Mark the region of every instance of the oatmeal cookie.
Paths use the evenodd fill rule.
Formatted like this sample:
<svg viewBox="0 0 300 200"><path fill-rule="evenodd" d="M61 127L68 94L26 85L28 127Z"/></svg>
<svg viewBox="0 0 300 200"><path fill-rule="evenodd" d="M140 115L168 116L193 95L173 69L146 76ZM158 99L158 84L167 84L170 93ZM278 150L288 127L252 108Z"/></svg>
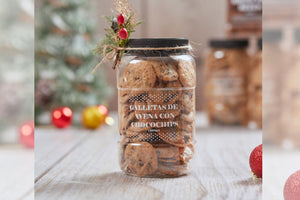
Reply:
<svg viewBox="0 0 300 200"><path fill-rule="evenodd" d="M181 113L180 117L180 121L184 121L185 122L190 123L194 122L194 112L190 112L188 113Z"/></svg>
<svg viewBox="0 0 300 200"><path fill-rule="evenodd" d="M170 164L163 163L159 163L158 169L156 173L157 174L161 176L165 176L166 177L170 176L171 177L176 176L180 176L186 173L187 170L188 172L189 167L188 165L182 164L175 164L175 165L170 163Z"/></svg>
<svg viewBox="0 0 300 200"><path fill-rule="evenodd" d="M147 88L152 88L155 86L156 80L156 74L150 62L141 60L137 63L131 63L127 66L125 70L122 78L119 83L121 88L131 88L129 89L136 88L140 89Z"/></svg>
<svg viewBox="0 0 300 200"><path fill-rule="evenodd" d="M189 161L193 158L194 150L194 145L191 143L188 144L188 145L184 147L180 147L179 151L180 157L180 161L183 163L189 163Z"/></svg>
<svg viewBox="0 0 300 200"><path fill-rule="evenodd" d="M159 163L160 162L171 163L176 163L180 162L180 152L179 147L174 146L167 144L156 144L158 145L154 145L158 158Z"/></svg>
<svg viewBox="0 0 300 200"><path fill-rule="evenodd" d="M195 67L194 69L195 64L191 61L185 60L179 60L178 64L178 68L179 78L181 82L184 87L195 87L196 83L196 78Z"/></svg>
<svg viewBox="0 0 300 200"><path fill-rule="evenodd" d="M167 82L174 81L178 80L178 75L177 68L175 64L176 63L168 63L152 61L151 63L155 71L158 78L163 81Z"/></svg>
<svg viewBox="0 0 300 200"><path fill-rule="evenodd" d="M144 176L151 175L156 171L158 166L158 162L157 155L155 150L151 144L147 142L142 142L140 143L128 144L126 148L125 153L126 171L133 174L140 176Z"/></svg>
<svg viewBox="0 0 300 200"><path fill-rule="evenodd" d="M195 101L195 97L194 92L190 91L185 91L182 93L182 97L180 102L181 104L181 109L185 112L190 112L194 110L195 108L194 109Z"/></svg>

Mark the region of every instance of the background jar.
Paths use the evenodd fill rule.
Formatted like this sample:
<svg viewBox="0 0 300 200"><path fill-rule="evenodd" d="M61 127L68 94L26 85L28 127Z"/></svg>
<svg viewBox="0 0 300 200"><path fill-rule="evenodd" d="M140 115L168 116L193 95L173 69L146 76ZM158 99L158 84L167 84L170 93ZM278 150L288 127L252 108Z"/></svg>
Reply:
<svg viewBox="0 0 300 200"><path fill-rule="evenodd" d="M244 39L226 39L222 40L211 40L210 43L211 50L207 56L205 70L205 86L206 108L207 113L210 123L217 123L229 125L241 124L242 125L247 125L248 121L247 116L247 73L249 66L249 58L246 51L248 44L248 40Z"/></svg>
<svg viewBox="0 0 300 200"><path fill-rule="evenodd" d="M128 44L128 48L134 48L134 50L128 50L123 58L118 70L118 87L119 131L121 136L119 156L121 168L126 174L143 177L170 177L184 175L189 171L189 163L193 156L194 151L193 144L193 137L195 129L194 114L195 116L195 86L196 82L195 65L194 59L189 55L188 40L184 39L131 39ZM144 48L141 50L136 50L137 48Z"/></svg>

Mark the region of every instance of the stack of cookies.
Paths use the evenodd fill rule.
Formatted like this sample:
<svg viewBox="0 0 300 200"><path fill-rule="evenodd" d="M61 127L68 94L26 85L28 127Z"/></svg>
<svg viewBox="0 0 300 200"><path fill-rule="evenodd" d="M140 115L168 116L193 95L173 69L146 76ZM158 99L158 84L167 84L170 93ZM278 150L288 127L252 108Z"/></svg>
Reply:
<svg viewBox="0 0 300 200"><path fill-rule="evenodd" d="M188 164L193 155L193 143L195 104L195 88L196 81L195 72L195 63L187 57L183 56L177 56L173 57L154 57L146 59L134 58L128 65L118 70L119 106L119 131L122 137L120 144L120 161L122 170L131 175L146 177L158 177L177 176L185 174L188 169Z"/></svg>

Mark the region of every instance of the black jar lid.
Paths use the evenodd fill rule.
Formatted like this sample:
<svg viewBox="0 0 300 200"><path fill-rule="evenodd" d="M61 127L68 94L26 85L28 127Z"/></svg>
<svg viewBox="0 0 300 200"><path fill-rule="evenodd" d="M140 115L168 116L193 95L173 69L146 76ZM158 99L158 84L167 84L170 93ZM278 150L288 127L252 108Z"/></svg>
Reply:
<svg viewBox="0 0 300 200"><path fill-rule="evenodd" d="M262 38L259 38L257 41L257 45L259 50L262 50L262 45L263 47L262 41L263 43Z"/></svg>
<svg viewBox="0 0 300 200"><path fill-rule="evenodd" d="M187 46L189 45L189 41L188 39L180 38L141 38L139 39L130 39L126 47L129 48L126 52L129 55L144 56L148 57L165 56L169 56L173 54L184 54L188 53L189 49ZM149 49L150 50L145 49L137 50L130 50L130 48L158 48L157 50ZM186 46L188 48L180 49L175 49L175 47L184 47ZM159 50L159 48L170 48L174 47L174 49L163 49Z"/></svg>
<svg viewBox="0 0 300 200"><path fill-rule="evenodd" d="M246 39L212 39L214 40L210 40L209 45L213 48L229 48L227 49L234 48L247 48L249 44L248 40Z"/></svg>
<svg viewBox="0 0 300 200"><path fill-rule="evenodd" d="M143 38L139 39L130 39L127 45L127 47L136 48L158 48L175 47L186 46L189 44L189 40L188 39L180 38Z"/></svg>

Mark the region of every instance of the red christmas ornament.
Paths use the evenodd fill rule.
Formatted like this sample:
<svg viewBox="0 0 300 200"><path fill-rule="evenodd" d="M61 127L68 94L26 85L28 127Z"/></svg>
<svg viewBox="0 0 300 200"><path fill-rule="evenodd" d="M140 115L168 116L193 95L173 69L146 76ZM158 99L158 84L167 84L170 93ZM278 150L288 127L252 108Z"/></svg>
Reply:
<svg viewBox="0 0 300 200"><path fill-rule="evenodd" d="M104 116L104 120L105 118L108 114L108 110L106 106L102 105L99 105L98 108L99 112Z"/></svg>
<svg viewBox="0 0 300 200"><path fill-rule="evenodd" d="M121 28L123 29L120 29L119 34L120 39L124 40L128 38L128 33L126 29L125 28Z"/></svg>
<svg viewBox="0 0 300 200"><path fill-rule="evenodd" d="M34 121L31 121L26 123L22 125L21 124L20 130L20 134L19 139L20 137L20 142L24 145L29 148L34 148Z"/></svg>
<svg viewBox="0 0 300 200"><path fill-rule="evenodd" d="M296 172L289 177L285 184L284 191L284 200L299 200L300 198L300 170Z"/></svg>
<svg viewBox="0 0 300 200"><path fill-rule="evenodd" d="M72 121L72 116L73 114L71 109L67 107L61 107L54 110L53 109L52 116L52 122L56 127L61 128L65 128L71 125Z"/></svg>
<svg viewBox="0 0 300 200"><path fill-rule="evenodd" d="M125 22L125 18L123 14L121 14L117 17L117 21L119 25L123 25Z"/></svg>
<svg viewBox="0 0 300 200"><path fill-rule="evenodd" d="M256 147L252 152L250 156L249 161L250 167L254 175L258 178L262 178L262 145L260 145Z"/></svg>

